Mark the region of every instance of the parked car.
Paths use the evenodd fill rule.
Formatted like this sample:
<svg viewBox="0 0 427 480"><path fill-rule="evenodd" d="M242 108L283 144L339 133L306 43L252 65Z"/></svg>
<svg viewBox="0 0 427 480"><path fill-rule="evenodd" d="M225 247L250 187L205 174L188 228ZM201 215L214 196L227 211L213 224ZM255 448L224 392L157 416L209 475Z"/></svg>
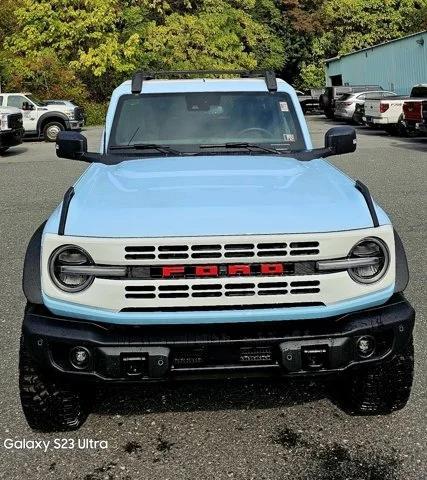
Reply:
<svg viewBox="0 0 427 480"><path fill-rule="evenodd" d="M100 154L87 151L87 138L76 132L60 132L57 141L57 156L90 163L90 167L66 193L62 203L37 230L29 244L25 260L23 286L28 303L25 310L20 351L20 392L23 411L31 428L49 431L77 429L86 419L93 385L132 385L183 378L270 376L330 378L339 387L338 402L347 411L360 414L387 414L405 406L412 386L414 311L402 294L409 278L403 245L388 216L373 200L366 185L352 180L324 158L356 151L356 135L353 127L334 127L326 133L324 148L314 148L294 89L269 71L258 79L245 72L244 78L187 78L196 75L224 76L224 72L139 72L116 89L112 95Z"/></svg>
<svg viewBox="0 0 427 480"><path fill-rule="evenodd" d="M379 127L391 134L395 135L404 136L413 133L414 129L405 123L403 109L404 101L411 100L422 99L419 95L427 91L427 86L423 85L417 85L412 88L410 96L396 96L380 99L366 100L365 105L365 120L368 125Z"/></svg>
<svg viewBox="0 0 427 480"><path fill-rule="evenodd" d="M311 112L319 111L319 95L324 91L317 89L310 89L309 91L303 92L299 90L296 90L296 93L304 114Z"/></svg>
<svg viewBox="0 0 427 480"><path fill-rule="evenodd" d="M422 85L415 86L413 93L412 98L404 101L403 108L403 117L404 123L408 131L414 132L418 129L418 125L423 122L423 108L427 102L427 84Z"/></svg>
<svg viewBox="0 0 427 480"><path fill-rule="evenodd" d="M363 104L365 100L382 98L391 96L395 96L397 94L387 91L378 90L374 91L369 91L361 93L348 93L341 96L335 103L335 110L334 114L335 118L355 122L354 113L355 113L356 103Z"/></svg>
<svg viewBox="0 0 427 480"><path fill-rule="evenodd" d="M335 112L335 104L336 100L344 95L344 94L357 93L368 91L382 90L382 87L375 85L354 85L352 86L332 86L326 87L324 92L319 98L319 102L321 110L323 110L326 117L331 119L334 118Z"/></svg>
<svg viewBox="0 0 427 480"><path fill-rule="evenodd" d="M22 143L22 137L24 133L22 115L20 110L12 107L8 107L0 106L0 155L5 152L11 147L18 145Z"/></svg>
<svg viewBox="0 0 427 480"><path fill-rule="evenodd" d="M4 105L11 106L20 109L23 115L23 124L25 131L25 135L36 135L40 138L44 138L47 142L54 142L59 132L65 130L80 130L84 125L83 111L78 107L66 105L49 105L35 97L34 95L26 93L2 93L0 96L0 101Z"/></svg>

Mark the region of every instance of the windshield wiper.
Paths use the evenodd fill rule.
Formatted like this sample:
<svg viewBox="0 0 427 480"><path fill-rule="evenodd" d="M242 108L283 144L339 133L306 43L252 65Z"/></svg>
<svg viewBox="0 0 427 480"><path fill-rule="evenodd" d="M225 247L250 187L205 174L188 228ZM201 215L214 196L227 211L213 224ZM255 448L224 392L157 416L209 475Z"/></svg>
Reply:
<svg viewBox="0 0 427 480"><path fill-rule="evenodd" d="M110 150L155 150L161 153L166 154L171 154L181 156L182 152L165 145L155 144L133 144L131 145L124 145L122 146L118 145L114 145L109 147Z"/></svg>
<svg viewBox="0 0 427 480"><path fill-rule="evenodd" d="M231 143L219 144L204 144L200 145L200 149L224 148L231 149L236 148L234 149L244 148L250 151L261 151L274 154L280 154L284 153L289 152L289 150L283 149L278 149L271 147L267 147L256 144L245 142L229 142Z"/></svg>

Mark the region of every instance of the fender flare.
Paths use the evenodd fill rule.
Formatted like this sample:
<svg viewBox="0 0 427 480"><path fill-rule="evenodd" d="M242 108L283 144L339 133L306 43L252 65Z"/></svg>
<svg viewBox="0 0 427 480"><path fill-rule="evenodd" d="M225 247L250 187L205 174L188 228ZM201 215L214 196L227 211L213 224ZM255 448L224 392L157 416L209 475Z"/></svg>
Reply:
<svg viewBox="0 0 427 480"><path fill-rule="evenodd" d="M41 250L42 236L46 221L40 225L31 238L27 247L24 263L22 285L24 294L28 301L33 304L43 304L41 285Z"/></svg>
<svg viewBox="0 0 427 480"><path fill-rule="evenodd" d="M409 271L406 254L404 248L402 241L398 233L394 230L395 247L396 257L396 268L395 293L402 293L406 288L409 282Z"/></svg>
<svg viewBox="0 0 427 480"><path fill-rule="evenodd" d="M53 111L51 112L47 112L40 116L37 122L37 126L36 128L39 133L43 133L40 130L42 125L46 120L50 119L54 120L55 119L62 120L66 127L67 127L69 120L69 119L66 115L61 112L57 112Z"/></svg>

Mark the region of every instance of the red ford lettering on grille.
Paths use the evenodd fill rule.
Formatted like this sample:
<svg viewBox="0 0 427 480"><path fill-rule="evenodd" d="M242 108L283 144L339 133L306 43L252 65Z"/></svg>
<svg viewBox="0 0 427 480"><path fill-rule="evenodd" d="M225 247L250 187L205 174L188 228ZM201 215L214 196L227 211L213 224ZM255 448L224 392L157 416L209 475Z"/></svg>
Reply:
<svg viewBox="0 0 427 480"><path fill-rule="evenodd" d="M166 266L162 268L162 276L166 278L168 277L179 276L183 276L185 273L185 267L183 266Z"/></svg>
<svg viewBox="0 0 427 480"><path fill-rule="evenodd" d="M214 266L208 265L206 266L196 266L195 269L195 275L198 277L208 276L210 277L214 276L218 276L218 266Z"/></svg>
<svg viewBox="0 0 427 480"><path fill-rule="evenodd" d="M196 265L189 265L185 266L179 265L161 267L161 274L162 278L209 277L227 276L231 277L236 276L267 275L282 275L288 272L289 266L279 263L265 263L261 264L250 264Z"/></svg>

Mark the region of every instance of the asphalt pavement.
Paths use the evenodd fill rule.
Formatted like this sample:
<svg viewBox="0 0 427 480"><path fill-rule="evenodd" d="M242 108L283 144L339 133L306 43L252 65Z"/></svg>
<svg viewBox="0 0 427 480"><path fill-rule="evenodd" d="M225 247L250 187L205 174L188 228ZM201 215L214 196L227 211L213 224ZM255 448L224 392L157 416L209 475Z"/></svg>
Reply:
<svg viewBox="0 0 427 480"><path fill-rule="evenodd" d="M195 479L336 480L419 480L427 479L427 357L426 292L426 243L427 139L404 139L390 137L384 133L358 128L359 147L356 153L330 159L349 175L366 183L376 199L390 215L404 242L409 259L411 280L407 296L418 312L415 335L416 373L413 391L409 404L404 410L385 417L351 417L342 412L328 397L327 389L318 383L222 382L152 386L142 388L101 390L94 400L94 411L80 431L71 433L39 434L29 430L21 411L18 390L18 352L20 329L25 300L21 290L21 271L27 243L35 229L46 219L61 200L65 191L85 169L84 163L56 159L54 145L41 142L26 142L0 158L0 375L0 479L163 480ZM324 131L337 124L315 116L307 118L316 146L322 146ZM90 128L86 130L90 148L98 148L101 128Z"/></svg>

